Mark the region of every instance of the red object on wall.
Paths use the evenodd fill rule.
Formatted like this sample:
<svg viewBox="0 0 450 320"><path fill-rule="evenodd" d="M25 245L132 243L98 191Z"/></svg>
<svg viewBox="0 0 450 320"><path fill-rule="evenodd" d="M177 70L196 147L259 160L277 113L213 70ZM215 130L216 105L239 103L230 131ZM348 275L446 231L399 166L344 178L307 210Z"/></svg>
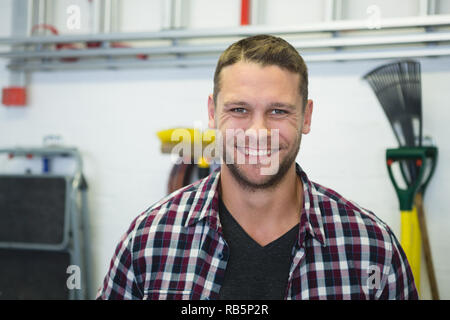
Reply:
<svg viewBox="0 0 450 320"><path fill-rule="evenodd" d="M114 42L109 45L113 48L129 48L132 47L128 45L123 43ZM140 54L136 55L137 58L142 60L146 60L148 57L147 55L143 54Z"/></svg>
<svg viewBox="0 0 450 320"><path fill-rule="evenodd" d="M250 0L241 0L241 25L249 25L250 19Z"/></svg>
<svg viewBox="0 0 450 320"><path fill-rule="evenodd" d="M59 33L57 29L53 25L45 24L37 24L32 27L32 34L34 34L38 29L48 30L54 35L59 35ZM57 43L55 47L56 47L57 50L66 49L78 49L74 44L70 43ZM67 58L62 58L59 60L66 62L74 62L78 60L78 58L74 57L65 57Z"/></svg>
<svg viewBox="0 0 450 320"><path fill-rule="evenodd" d="M24 87L7 87L2 89L2 104L6 106L25 106L26 104L26 88Z"/></svg>

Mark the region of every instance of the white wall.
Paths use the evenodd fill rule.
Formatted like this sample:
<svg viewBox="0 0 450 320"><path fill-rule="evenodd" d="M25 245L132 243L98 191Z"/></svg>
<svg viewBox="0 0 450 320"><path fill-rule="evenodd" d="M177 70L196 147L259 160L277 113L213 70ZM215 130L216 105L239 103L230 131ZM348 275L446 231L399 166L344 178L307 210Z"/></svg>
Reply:
<svg viewBox="0 0 450 320"><path fill-rule="evenodd" d="M27 146L41 146L43 136L49 134L61 134L66 144L78 147L82 151L89 187L89 201L95 271L95 288L100 285L118 240L128 227L134 217L165 195L168 175L171 166L170 157L159 152L160 146L156 136L158 130L179 126L193 126L197 120L207 124L207 96L212 90L213 66L200 68L105 71L33 72L28 88L30 104L24 108L12 108L0 107L0 147ZM360 79L362 75L384 61L313 63L309 64L310 80L310 96L314 101L312 132L303 138L298 160L311 179L336 190L344 196L373 211L399 235L400 218L397 199L387 173L384 158L386 148L395 147L396 142L380 106L368 85ZM446 253L450 250L449 235L450 219L445 200L450 191L450 146L446 141L450 136L450 108L446 105L450 98L450 57L430 59L421 59L423 92L424 133L432 135L439 147L439 160L435 175L429 186L425 199L428 226L436 270L442 298L450 299L450 259ZM7 28L6 20L10 19L7 0L1 0L0 20L2 28ZM6 61L0 60L0 87L8 85ZM5 157L0 157L0 170L12 170L16 168ZM429 298L427 275L422 271L423 298ZM216 24L234 25L231 16ZM196 25L206 27L200 20L202 15L198 15ZM33 170L39 170L39 164L29 163ZM196 7L196 15L203 10L199 2ZM3 36L9 30L0 30ZM281 9L278 18L282 20Z"/></svg>
<svg viewBox="0 0 450 320"><path fill-rule="evenodd" d="M389 0L342 0L342 19L354 19L361 20L367 18L367 8L372 5L378 6L380 13L380 18L405 17L419 15L420 0L396 0L395 4Z"/></svg>
<svg viewBox="0 0 450 320"><path fill-rule="evenodd" d="M230 27L237 27L240 23L240 0L234 0L224 1L220 0L191 0L191 8L188 14L188 22L190 28L207 28Z"/></svg>
<svg viewBox="0 0 450 320"><path fill-rule="evenodd" d="M316 23L325 20L325 0L308 1L302 0L283 0L273 1L259 0L259 6L263 6L263 20L260 24L269 25L274 25L278 26L283 25L299 25L311 23ZM284 17L281 21L280 17Z"/></svg>

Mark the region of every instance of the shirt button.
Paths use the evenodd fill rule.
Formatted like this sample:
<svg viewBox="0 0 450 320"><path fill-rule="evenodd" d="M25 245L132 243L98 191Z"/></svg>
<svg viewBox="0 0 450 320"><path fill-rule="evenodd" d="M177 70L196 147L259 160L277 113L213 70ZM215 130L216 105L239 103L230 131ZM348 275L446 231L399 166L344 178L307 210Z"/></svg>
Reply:
<svg viewBox="0 0 450 320"><path fill-rule="evenodd" d="M223 254L221 251L218 255L219 260L220 259L223 259Z"/></svg>

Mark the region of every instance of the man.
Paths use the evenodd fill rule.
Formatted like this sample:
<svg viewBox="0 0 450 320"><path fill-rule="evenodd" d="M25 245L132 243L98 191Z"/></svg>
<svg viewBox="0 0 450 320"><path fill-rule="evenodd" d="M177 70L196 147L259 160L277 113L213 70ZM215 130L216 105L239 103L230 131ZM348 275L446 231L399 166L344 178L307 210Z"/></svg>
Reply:
<svg viewBox="0 0 450 320"><path fill-rule="evenodd" d="M214 91L208 102L209 125L223 136L223 157L235 161L224 161L220 168L204 179L174 192L151 207L136 218L118 245L102 287L97 294L99 299L418 299L411 271L405 255L392 231L372 213L345 199L337 193L311 181L295 160L298 153L302 136L310 131L313 103L308 97L308 73L303 60L295 49L283 39L271 36L261 35L244 39L233 44L222 54L218 62L214 78ZM269 174L263 171L273 162L277 164L276 169Z"/></svg>

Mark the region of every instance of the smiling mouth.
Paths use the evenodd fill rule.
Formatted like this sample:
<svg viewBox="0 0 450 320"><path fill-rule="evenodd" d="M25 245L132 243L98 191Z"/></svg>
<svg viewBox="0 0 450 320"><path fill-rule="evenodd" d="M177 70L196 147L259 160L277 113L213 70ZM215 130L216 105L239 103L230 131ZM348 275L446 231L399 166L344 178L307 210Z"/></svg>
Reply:
<svg viewBox="0 0 450 320"><path fill-rule="evenodd" d="M236 149L243 153L247 156L270 156L280 150L276 149L256 149L241 147L236 147Z"/></svg>

